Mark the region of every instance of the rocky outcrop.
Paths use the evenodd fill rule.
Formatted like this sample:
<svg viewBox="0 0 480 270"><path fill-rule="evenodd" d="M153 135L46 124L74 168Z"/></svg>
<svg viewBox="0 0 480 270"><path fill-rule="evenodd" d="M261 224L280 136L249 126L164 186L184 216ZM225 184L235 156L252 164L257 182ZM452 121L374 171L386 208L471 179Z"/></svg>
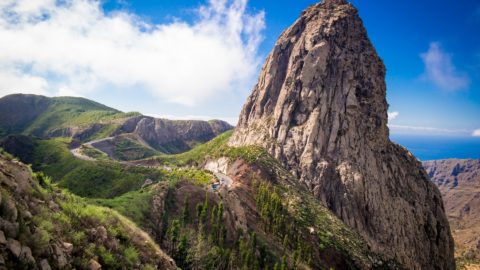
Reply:
<svg viewBox="0 0 480 270"><path fill-rule="evenodd" d="M445 205L446 212L449 220L455 242L455 252L457 257L471 261L475 261L480 268L480 160L470 159L446 159L444 160L424 161L423 165L432 181L438 186L442 195Z"/></svg>
<svg viewBox="0 0 480 270"><path fill-rule="evenodd" d="M387 124L387 110L385 76L385 67L368 38L365 30L355 8L343 0L327 0L305 10L297 21L281 35L263 67L258 82L243 108L238 125L229 143L233 146L260 145L279 160L324 203L346 223L362 235L374 251L382 253L387 258L396 260L409 269L454 269L453 244L440 193L432 183L416 158L404 148L390 142Z"/></svg>
<svg viewBox="0 0 480 270"><path fill-rule="evenodd" d="M144 116L137 116L129 119L116 131L114 135L125 133L132 133L136 135L141 142L155 149L165 153L177 153L186 151L190 149L196 144L205 142L224 132L234 127L223 121L217 120L208 121L192 120L172 120L162 119Z"/></svg>

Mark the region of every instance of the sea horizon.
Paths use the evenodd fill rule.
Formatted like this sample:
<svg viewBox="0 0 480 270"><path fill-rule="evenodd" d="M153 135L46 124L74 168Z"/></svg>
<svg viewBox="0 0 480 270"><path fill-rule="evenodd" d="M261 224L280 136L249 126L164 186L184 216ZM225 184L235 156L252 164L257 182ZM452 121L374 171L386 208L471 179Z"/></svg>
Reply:
<svg viewBox="0 0 480 270"><path fill-rule="evenodd" d="M445 159L480 159L480 138L476 137L458 136L423 135L390 134L390 140L403 146L415 155L419 160L423 161Z"/></svg>

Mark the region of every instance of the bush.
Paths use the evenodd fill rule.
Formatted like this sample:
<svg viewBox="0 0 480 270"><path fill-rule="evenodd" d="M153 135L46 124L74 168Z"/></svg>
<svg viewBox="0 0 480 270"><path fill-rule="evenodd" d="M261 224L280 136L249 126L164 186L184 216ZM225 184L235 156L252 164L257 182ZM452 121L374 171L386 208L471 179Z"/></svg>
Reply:
<svg viewBox="0 0 480 270"><path fill-rule="evenodd" d="M139 256L137 250L133 247L128 247L124 249L123 255L124 257L130 267L134 266L138 263L139 259Z"/></svg>

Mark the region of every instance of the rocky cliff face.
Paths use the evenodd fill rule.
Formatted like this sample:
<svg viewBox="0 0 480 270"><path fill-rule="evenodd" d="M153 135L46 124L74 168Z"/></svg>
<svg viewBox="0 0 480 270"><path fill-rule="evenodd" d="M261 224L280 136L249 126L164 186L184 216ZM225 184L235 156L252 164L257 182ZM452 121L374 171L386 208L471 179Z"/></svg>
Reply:
<svg viewBox="0 0 480 270"><path fill-rule="evenodd" d="M455 250L456 256L470 261L475 260L480 268L480 160L466 159L447 159L422 162L425 168L432 181L438 186L442 194L445 205L446 212L452 229L452 233L455 240Z"/></svg>
<svg viewBox="0 0 480 270"><path fill-rule="evenodd" d="M252 145L261 145L279 160L323 202L345 222L360 233L375 251L398 261L410 269L454 269L453 244L440 193L428 178L420 163L405 149L391 142L388 137L385 68L370 41L355 8L343 0L327 0L305 10L297 21L282 34L264 65L258 82L243 108L238 125L230 142L231 146Z"/></svg>
<svg viewBox="0 0 480 270"><path fill-rule="evenodd" d="M208 121L186 120L176 120L178 121L142 116L138 116L127 120L116 132L116 134L129 133L135 134L141 141L147 145L165 153L177 153L189 150L196 144L205 142L224 132L234 127L223 121L217 120Z"/></svg>

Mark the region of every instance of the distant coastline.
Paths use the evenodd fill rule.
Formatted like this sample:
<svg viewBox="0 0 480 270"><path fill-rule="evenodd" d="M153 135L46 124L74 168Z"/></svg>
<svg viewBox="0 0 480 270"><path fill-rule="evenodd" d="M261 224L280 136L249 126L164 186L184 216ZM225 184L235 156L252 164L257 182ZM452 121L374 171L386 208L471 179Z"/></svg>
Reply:
<svg viewBox="0 0 480 270"><path fill-rule="evenodd" d="M400 135L392 134L390 136L391 140L405 147L415 155L419 159L423 161L453 158L466 159L480 159L480 138L470 137L443 136L413 135Z"/></svg>

